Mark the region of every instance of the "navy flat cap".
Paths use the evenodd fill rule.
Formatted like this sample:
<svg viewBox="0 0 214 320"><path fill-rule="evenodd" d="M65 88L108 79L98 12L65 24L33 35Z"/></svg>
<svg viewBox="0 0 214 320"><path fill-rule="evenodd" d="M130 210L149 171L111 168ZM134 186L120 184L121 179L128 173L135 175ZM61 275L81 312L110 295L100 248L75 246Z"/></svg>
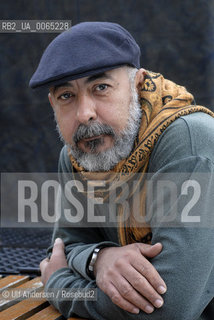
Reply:
<svg viewBox="0 0 214 320"><path fill-rule="evenodd" d="M43 54L38 67L31 79L29 84L31 88L46 87L50 87L68 81L104 72L121 66L127 64L140 69L140 49L135 40L128 31L116 23L104 22L83 22L72 27L68 30L62 33L53 40L46 49Z"/></svg>

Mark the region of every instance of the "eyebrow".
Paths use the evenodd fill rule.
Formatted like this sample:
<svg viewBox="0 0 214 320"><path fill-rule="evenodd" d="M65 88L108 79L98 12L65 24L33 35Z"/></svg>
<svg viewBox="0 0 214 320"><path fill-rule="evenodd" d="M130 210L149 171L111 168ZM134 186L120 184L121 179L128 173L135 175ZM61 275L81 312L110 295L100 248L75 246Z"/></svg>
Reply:
<svg viewBox="0 0 214 320"><path fill-rule="evenodd" d="M104 78L108 79L113 80L112 76L104 72L102 73L96 74L89 77L85 80L85 83L89 83L100 78Z"/></svg>
<svg viewBox="0 0 214 320"><path fill-rule="evenodd" d="M104 72L102 73L96 74L89 77L83 82L85 83L89 83L101 78L107 78L105 79L115 80L110 76L112 75L107 74ZM57 85L53 87L53 95L57 90L58 89L62 87L74 87L72 86L74 85L69 82L64 82L64 83Z"/></svg>

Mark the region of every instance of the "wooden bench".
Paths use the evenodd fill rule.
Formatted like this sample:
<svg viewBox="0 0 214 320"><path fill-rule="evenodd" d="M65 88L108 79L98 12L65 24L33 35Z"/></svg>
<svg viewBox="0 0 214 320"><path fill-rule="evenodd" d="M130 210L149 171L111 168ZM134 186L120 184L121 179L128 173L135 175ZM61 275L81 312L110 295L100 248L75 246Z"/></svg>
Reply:
<svg viewBox="0 0 214 320"><path fill-rule="evenodd" d="M13 275L2 278L0 275L0 320L21 320L25 319L34 320L61 320L65 319L54 307L50 305L46 299L27 299L23 298L20 302L20 297L18 298L11 295L11 293L7 298L7 293L12 291L9 289L15 288L14 292L20 290L31 290L34 292L42 292L43 288L43 285L39 277L30 280L29 276ZM67 320L87 320L77 317L72 317Z"/></svg>

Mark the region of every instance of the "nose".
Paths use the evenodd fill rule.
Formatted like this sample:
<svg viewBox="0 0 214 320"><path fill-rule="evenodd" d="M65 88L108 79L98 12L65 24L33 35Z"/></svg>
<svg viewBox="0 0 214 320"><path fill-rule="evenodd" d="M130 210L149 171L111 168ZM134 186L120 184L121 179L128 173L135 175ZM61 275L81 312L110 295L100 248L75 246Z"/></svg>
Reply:
<svg viewBox="0 0 214 320"><path fill-rule="evenodd" d="M95 102L93 100L89 95L81 95L78 100L77 113L77 119L80 123L87 124L88 124L88 122L92 120L96 120L97 117L96 108Z"/></svg>

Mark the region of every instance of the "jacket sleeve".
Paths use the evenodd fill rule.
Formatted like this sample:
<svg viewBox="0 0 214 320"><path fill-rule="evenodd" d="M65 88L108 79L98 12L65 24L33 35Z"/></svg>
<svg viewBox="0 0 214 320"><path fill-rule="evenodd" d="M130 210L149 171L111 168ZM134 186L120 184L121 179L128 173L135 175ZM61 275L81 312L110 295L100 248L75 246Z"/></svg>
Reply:
<svg viewBox="0 0 214 320"><path fill-rule="evenodd" d="M71 166L67 153L67 149L65 146L61 152L59 162L59 178L61 186L61 192L58 193L56 204L56 209L59 213L60 219L55 223L52 241L52 245L48 249L47 255L50 257L52 250L54 241L58 236L62 239L65 245L65 252L67 259L68 265L72 270L86 279L91 280L91 278L87 272L87 268L88 262L92 255L94 249L98 247L119 246L116 236L114 239L108 240L106 237L104 228L94 227L87 226L87 216L79 223L71 223L69 219L65 217L64 211L69 208L69 212L70 217L75 215L77 210L72 203L67 200L64 193L64 187L66 182L72 179ZM85 216L87 211L84 197L74 191L75 197L81 201L81 205L83 205Z"/></svg>
<svg viewBox="0 0 214 320"><path fill-rule="evenodd" d="M112 303L109 297L104 294L96 285L95 281L86 279L70 268L63 268L54 273L49 279L45 288L67 288L71 290L76 287L81 288L97 288L97 301L78 300L66 301L55 300L50 302L66 317L76 314L81 317L103 320L108 319L163 320L167 319L174 320L198 320L206 307L214 296L214 252L213 248L214 238L213 226L214 162L214 140L213 119L203 115L199 117L192 115L177 120L165 130L158 142L152 154L149 167L154 185L162 179L162 174L166 174L167 179L174 175L178 192L176 199L176 213L172 224L159 216L159 204L158 193L155 193L151 206L151 216L150 221L153 235L152 243L160 242L164 245L162 252L151 261L154 266L165 281L168 289L163 297L165 302L162 308L156 309L152 314L148 315L142 311L137 315L133 315L121 309ZM202 223L183 223L181 217L186 206L193 199L193 193L182 194L182 187L185 180L192 181L202 173L204 181L201 186L199 199L187 216L200 217ZM169 190L165 187L162 193L165 205L164 210L165 216L170 217L175 207L175 203L169 201Z"/></svg>

